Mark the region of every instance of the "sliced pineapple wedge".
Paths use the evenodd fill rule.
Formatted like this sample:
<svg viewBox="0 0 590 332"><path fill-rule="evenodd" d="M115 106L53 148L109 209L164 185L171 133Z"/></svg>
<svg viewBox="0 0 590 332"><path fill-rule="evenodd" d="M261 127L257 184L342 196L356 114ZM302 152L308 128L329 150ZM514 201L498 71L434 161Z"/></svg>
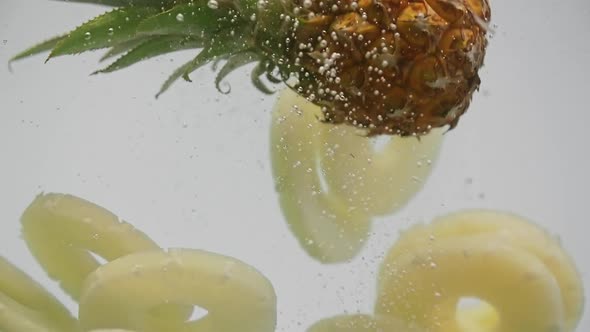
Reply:
<svg viewBox="0 0 590 332"><path fill-rule="evenodd" d="M387 255L379 275L378 300L375 309L377 313L407 318L423 327L442 332L469 331L464 326L473 326L478 320L482 331L522 332L545 331L573 331L579 319L583 304L581 279L573 263L557 242L538 227L517 216L499 212L473 210L453 214L438 219L429 226L417 226L403 233L400 239ZM457 302L464 297L476 297L489 303L488 309L474 310L471 320L457 318Z"/></svg>
<svg viewBox="0 0 590 332"><path fill-rule="evenodd" d="M85 330L101 328L125 328L144 332L159 331L178 331L255 332L275 332L276 320L276 295L270 282L260 273L252 267L233 258L200 250L172 249L167 252L155 251L132 254L113 261L99 268L89 276L85 283L81 297L79 314L81 326ZM195 305L209 310L206 316L198 320L186 322L154 320L150 310L163 304Z"/></svg>
<svg viewBox="0 0 590 332"><path fill-rule="evenodd" d="M108 261L112 260L131 253L159 249L158 245L146 235L128 223L121 220L111 212L95 204L80 198L70 195L49 193L38 195L25 211L21 219L23 236L31 252L51 278L59 282L62 289L75 300L79 300L81 289L84 281L88 275L101 265L91 254L97 255ZM183 320L190 316L193 307L163 306L153 312L155 317L165 320Z"/></svg>
<svg viewBox="0 0 590 332"><path fill-rule="evenodd" d="M4 258L0 256L0 331L9 332L20 332L24 331L37 332L65 332L76 331L77 327L77 320L73 318L69 312L59 301L25 273L12 264Z"/></svg>
<svg viewBox="0 0 590 332"><path fill-rule="evenodd" d="M351 259L361 250L368 235L370 224L370 216L352 205L348 205L336 195L323 188L318 166L322 132L327 125L318 122L315 117L320 115L320 109L289 90L285 90L279 97L272 116L271 145L272 166L280 203L284 215L292 231L308 254L320 261L326 263L342 262Z"/></svg>

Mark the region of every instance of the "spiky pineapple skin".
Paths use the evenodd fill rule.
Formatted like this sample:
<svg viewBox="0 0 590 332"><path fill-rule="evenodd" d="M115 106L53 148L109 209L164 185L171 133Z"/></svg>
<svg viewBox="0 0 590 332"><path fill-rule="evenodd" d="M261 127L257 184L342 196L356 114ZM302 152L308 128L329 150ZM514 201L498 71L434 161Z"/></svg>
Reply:
<svg viewBox="0 0 590 332"><path fill-rule="evenodd" d="M426 134L433 128L449 125L453 129L469 105L474 91L478 89L480 81L478 72L483 64L487 42L486 33L491 14L487 0L295 0L292 14L296 19L291 35L292 45L287 57L293 68L297 68L298 82L291 85L296 91L323 108L324 121L337 124L344 123L367 129L367 135L388 134L405 136Z"/></svg>

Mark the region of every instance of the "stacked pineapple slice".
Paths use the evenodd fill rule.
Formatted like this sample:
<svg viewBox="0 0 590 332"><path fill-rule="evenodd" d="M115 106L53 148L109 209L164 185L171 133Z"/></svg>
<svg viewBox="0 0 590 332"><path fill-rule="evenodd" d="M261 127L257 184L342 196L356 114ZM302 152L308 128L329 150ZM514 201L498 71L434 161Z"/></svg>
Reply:
<svg viewBox="0 0 590 332"><path fill-rule="evenodd" d="M0 330L8 332L68 332L124 329L143 332L172 331L274 332L276 324L276 296L270 282L254 268L236 259L201 250L183 249L162 250L144 234L97 205L73 196L58 194L43 194L38 196L22 216L23 236L33 254L48 273L79 305L79 320L73 318L59 302L25 274L2 258L0 262ZM208 312L204 318L190 321L194 306L204 307ZM108 262L101 266L93 255L102 257Z"/></svg>

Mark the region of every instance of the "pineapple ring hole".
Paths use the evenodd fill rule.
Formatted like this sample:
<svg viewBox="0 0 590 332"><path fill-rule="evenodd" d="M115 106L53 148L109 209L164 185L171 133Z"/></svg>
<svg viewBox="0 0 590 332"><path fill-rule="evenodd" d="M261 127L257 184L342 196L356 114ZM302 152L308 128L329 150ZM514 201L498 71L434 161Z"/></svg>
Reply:
<svg viewBox="0 0 590 332"><path fill-rule="evenodd" d="M186 322L192 322L197 321L204 318L204 317L208 315L209 311L199 306L194 305L193 308L193 310L190 317L189 316Z"/></svg>
<svg viewBox="0 0 590 332"><path fill-rule="evenodd" d="M462 310L468 310L477 308L482 305L491 305L484 300L481 299L476 297L461 297L457 303L457 311L459 312Z"/></svg>
<svg viewBox="0 0 590 332"><path fill-rule="evenodd" d="M90 250L86 250L87 253L95 260L97 264L102 265L107 264L109 261L99 254L94 252Z"/></svg>
<svg viewBox="0 0 590 332"><path fill-rule="evenodd" d="M457 301L455 318L461 331L472 331L475 329L479 329L483 332L492 331L496 331L500 325L499 323L500 317L499 313L493 305L483 299L476 297L462 297Z"/></svg>
<svg viewBox="0 0 590 332"><path fill-rule="evenodd" d="M160 303L151 308L149 311L152 316L156 317L171 318L170 314L179 308L184 308L185 315L185 319L179 316L177 319L178 320L188 324L196 322L204 318L209 314L208 310L200 306L196 305L190 305L179 303Z"/></svg>
<svg viewBox="0 0 590 332"><path fill-rule="evenodd" d="M391 140L395 139L394 137L386 135L380 135L375 137L371 138L371 145L373 153L377 154L385 151L391 141Z"/></svg>

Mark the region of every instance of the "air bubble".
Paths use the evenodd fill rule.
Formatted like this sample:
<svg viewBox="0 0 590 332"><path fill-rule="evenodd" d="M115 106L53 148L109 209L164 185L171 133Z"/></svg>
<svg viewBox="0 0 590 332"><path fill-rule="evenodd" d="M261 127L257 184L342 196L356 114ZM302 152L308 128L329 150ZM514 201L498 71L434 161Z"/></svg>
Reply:
<svg viewBox="0 0 590 332"><path fill-rule="evenodd" d="M92 36L90 32L86 32L84 35L85 40L87 40L91 39Z"/></svg>
<svg viewBox="0 0 590 332"><path fill-rule="evenodd" d="M215 0L209 0L207 4L207 6L211 9L218 9L219 7L219 3Z"/></svg>
<svg viewBox="0 0 590 332"><path fill-rule="evenodd" d="M180 13L176 15L176 20L180 22L183 22L184 20L184 15Z"/></svg>
<svg viewBox="0 0 590 332"><path fill-rule="evenodd" d="M107 30L108 35L112 36L114 34L114 30L112 27Z"/></svg>

